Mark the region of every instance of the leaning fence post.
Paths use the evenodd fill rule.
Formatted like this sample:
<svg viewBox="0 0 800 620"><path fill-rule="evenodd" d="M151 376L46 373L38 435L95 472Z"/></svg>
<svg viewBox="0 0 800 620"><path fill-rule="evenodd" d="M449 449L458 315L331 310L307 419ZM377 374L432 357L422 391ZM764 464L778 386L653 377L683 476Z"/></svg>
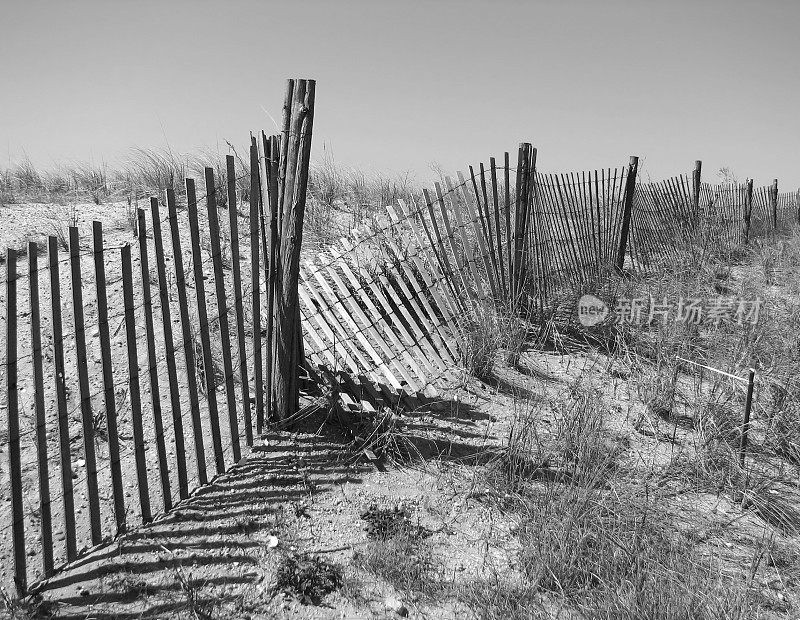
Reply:
<svg viewBox="0 0 800 620"><path fill-rule="evenodd" d="M751 368L749 371L747 392L744 413L742 429L740 441L740 466L744 469L745 459L745 455L748 443L748 435L750 420L754 382L755 371Z"/></svg>
<svg viewBox="0 0 800 620"><path fill-rule="evenodd" d="M617 271L621 273L623 270L626 250L630 227L633 200L636 183L636 178L638 170L638 156L631 156L628 168L628 172L623 200L623 218L620 235L616 266Z"/></svg>
<svg viewBox="0 0 800 620"><path fill-rule="evenodd" d="M280 222L280 254L277 261L275 330L276 356L274 363L274 399L279 420L289 416L297 400L299 356L300 348L298 344L301 337L297 329L299 263L307 187L314 110L315 80L289 80L284 115L284 133L286 140L281 142L281 172L285 171L283 190L281 194L282 215Z"/></svg>

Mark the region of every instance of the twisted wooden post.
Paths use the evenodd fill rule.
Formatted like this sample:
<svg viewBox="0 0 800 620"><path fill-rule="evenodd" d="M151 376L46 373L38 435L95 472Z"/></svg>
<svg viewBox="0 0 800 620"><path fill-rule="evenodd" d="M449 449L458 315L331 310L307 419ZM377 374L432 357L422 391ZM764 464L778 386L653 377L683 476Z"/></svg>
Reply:
<svg viewBox="0 0 800 620"><path fill-rule="evenodd" d="M282 420L296 411L299 400L299 369L302 362L298 296L299 264L306 199L314 110L315 80L289 80L284 105L282 138L280 142L280 158L278 183L279 207L280 246L276 262L274 327L275 353L273 372L273 400L277 417Z"/></svg>

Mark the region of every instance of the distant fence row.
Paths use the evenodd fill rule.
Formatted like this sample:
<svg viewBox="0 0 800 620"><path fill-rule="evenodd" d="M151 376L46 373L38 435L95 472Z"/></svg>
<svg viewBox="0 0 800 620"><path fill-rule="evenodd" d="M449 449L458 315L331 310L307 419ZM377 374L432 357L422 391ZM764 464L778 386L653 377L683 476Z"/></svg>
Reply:
<svg viewBox="0 0 800 620"><path fill-rule="evenodd" d="M699 164L693 174L655 183L639 183L635 158L625 167L572 174L548 174L537 171L535 148L522 144L514 167L509 154L437 184L415 202L389 205L377 226L361 226L317 256L305 256L298 273L296 317L281 315L281 246L298 241L283 205L294 198L286 176L286 136L262 137L251 144L250 202L247 209L239 198L233 157L227 157L228 187L216 188L213 168L205 169L205 195L198 198L194 180L186 179L187 204L179 206L172 191L151 200L150 211L138 210L136 244L113 248L104 244L102 223L95 222L90 246L72 226L65 258L56 237L5 252L6 275L2 282L6 342L0 372L6 423L0 445L8 454L0 511L4 523L0 554L13 558L15 586L24 593L30 581L49 577L81 553L165 512L242 458L242 447L276 421L275 380L279 324L297 331L297 384L320 385L337 396L343 409L373 410L384 405L413 407L440 397L445 378L460 365L464 333L476 306L515 311L545 310L569 288L616 271L650 268L673 256L684 241L704 239L727 252L798 222L798 197L772 187L702 183ZM294 411L314 406L314 389L298 390ZM70 295L62 295L62 264L67 266ZM217 192L226 192L227 217L217 208Z"/></svg>

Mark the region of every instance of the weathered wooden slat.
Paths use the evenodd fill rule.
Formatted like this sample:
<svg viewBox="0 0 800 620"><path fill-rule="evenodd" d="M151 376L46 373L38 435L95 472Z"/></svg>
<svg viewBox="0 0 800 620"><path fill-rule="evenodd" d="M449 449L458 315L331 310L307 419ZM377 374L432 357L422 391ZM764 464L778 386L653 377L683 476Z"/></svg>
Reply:
<svg viewBox="0 0 800 620"><path fill-rule="evenodd" d="M85 329L79 242L79 232L77 227L69 227L69 244L74 325L76 358L79 383L80 400L87 489L92 544L97 546L102 540L99 497L95 449L93 419L88 371L88 363L86 350Z"/></svg>
<svg viewBox="0 0 800 620"><path fill-rule="evenodd" d="M58 413L59 441L64 530L67 562L72 562L77 556L76 535L70 442L64 356L60 280L57 236L48 236L48 252L51 305L51 321L53 340L53 361L56 390L56 400Z"/></svg>
<svg viewBox="0 0 800 620"><path fill-rule="evenodd" d="M253 136L250 148L250 195L249 208L250 255L251 267L250 276L252 303L253 376L254 380L256 423L256 431L259 435L263 432L264 416L264 386L262 352L261 283L260 273L261 255L259 251L259 214L261 203L260 164L257 144Z"/></svg>
<svg viewBox="0 0 800 620"><path fill-rule="evenodd" d="M231 253L233 273L233 290L237 332L237 341L239 357L239 371L242 394L242 403L245 431L245 438L248 446L253 446L253 433L250 404L249 381L247 366L248 365L245 331L239 246L238 215L237 207L235 163L233 156L227 155L226 159L227 191Z"/></svg>
<svg viewBox="0 0 800 620"><path fill-rule="evenodd" d="M506 251L508 263L508 268L509 296L513 295L514 282L513 279L513 253L514 255L511 220L511 201L510 178L510 154L507 152L504 153L504 208L506 231Z"/></svg>
<svg viewBox="0 0 800 620"><path fill-rule="evenodd" d="M158 280L159 296L161 307L162 326L165 350L165 360L167 367L167 377L170 399L178 479L179 497L185 500L189 495L184 434L179 387L175 357L175 346L172 328L171 303L166 273L166 266L158 198L152 197L151 202L151 214Z"/></svg>
<svg viewBox="0 0 800 620"><path fill-rule="evenodd" d="M27 572L21 460L19 416L18 373L17 264L17 253L15 249L7 248L6 255L6 383L9 474L11 489L11 523L14 560L14 580L17 591L21 596L27 593Z"/></svg>
<svg viewBox="0 0 800 620"><path fill-rule="evenodd" d="M186 374L184 378L189 396L189 405L191 417L194 450L199 485L205 485L208 481L196 374L195 371L197 363L189 313L186 278L183 263L183 257L174 191L167 188L166 195L176 281L184 357L186 366Z"/></svg>
<svg viewBox="0 0 800 620"><path fill-rule="evenodd" d="M194 179L186 179L187 201L187 209L190 229L192 256L200 337L201 338L203 379L206 387L206 397L211 430L216 472L220 474L225 472L224 456L221 439L218 406L216 396L216 384L213 355L211 347L209 323L206 302L198 217L196 191ZM195 369L188 369L187 372L194 372Z"/></svg>
<svg viewBox="0 0 800 620"><path fill-rule="evenodd" d="M54 567L53 555L52 516L50 492L44 390L44 384L39 286L38 247L35 242L29 242L27 250L28 258L29 301L31 336L31 343L34 386L34 399L36 423L36 444L38 467L39 503L41 542L44 575L48 577L52 575Z"/></svg>
<svg viewBox="0 0 800 620"><path fill-rule="evenodd" d="M207 167L205 173L206 198L209 233L212 250L212 257L220 336L223 361L223 366L231 443L234 463L238 462L241 458L238 417L236 401L233 366L231 355L231 345L228 318L228 312L220 243L221 234L216 203L216 191L213 168Z"/></svg>
<svg viewBox="0 0 800 620"><path fill-rule="evenodd" d="M149 265L147 242L147 229L144 209L138 209L137 213L140 267L143 302L143 309L145 320L145 333L147 356L148 372L155 439L161 484L163 507L165 512L170 510L172 506L172 497L163 426L157 352L156 352Z"/></svg>
<svg viewBox="0 0 800 620"><path fill-rule="evenodd" d="M501 222L497 172L496 161L494 157L490 157L490 181L491 181L495 223L495 228L497 248L497 255L499 266L499 270L501 285L506 297L509 295L503 250L503 244Z"/></svg>
<svg viewBox="0 0 800 620"><path fill-rule="evenodd" d="M115 520L118 535L126 531L126 516L124 492L121 467L115 391L111 351L111 344L109 322L102 225L100 221L93 221L93 236L96 292L98 311L98 326L101 354L105 412L113 495Z"/></svg>
<svg viewBox="0 0 800 620"><path fill-rule="evenodd" d="M129 371L128 376L128 383L138 487L141 518L143 523L149 523L152 519L150 500L142 416L135 315L135 306L133 288L132 264L130 246L126 243L121 250L123 294L125 313L125 321Z"/></svg>

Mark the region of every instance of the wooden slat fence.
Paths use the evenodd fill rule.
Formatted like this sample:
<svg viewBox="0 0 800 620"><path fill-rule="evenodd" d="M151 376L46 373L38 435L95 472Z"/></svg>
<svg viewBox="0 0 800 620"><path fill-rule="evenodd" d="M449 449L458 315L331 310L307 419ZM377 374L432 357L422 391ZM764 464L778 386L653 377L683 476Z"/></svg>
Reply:
<svg viewBox="0 0 800 620"><path fill-rule="evenodd" d="M464 335L477 311L541 313L614 271L655 267L698 234L729 250L797 223L797 194L743 184L713 185L702 183L699 174L640 184L635 157L628 166L568 174L538 172L536 148L521 143L514 167L509 153L434 184L418 198L386 206L376 224L356 226L349 235L299 262L296 314L276 319L289 280L279 262L297 223L286 215L294 193L286 178L290 154L299 173L307 144L298 135L311 124L296 104L310 93L302 89L290 93L289 108L301 113L282 135L252 137L248 173L236 179L234 158L227 157L224 182L208 167L200 187L187 178L185 205L170 191L136 214L136 243L107 246L101 222L94 222L91 239L72 226L64 248L55 236L26 245L27 262L8 249L2 286L5 344L0 373L4 425L0 441L9 463L2 471L2 493L0 558L14 558L5 575L21 592L87 550L169 510L238 461L261 432L280 415L276 408L277 337L292 325L301 336L289 358L298 360L285 380L326 384L345 409L412 408L442 396L463 355ZM251 200L246 209L239 199L236 182L248 177Z"/></svg>

